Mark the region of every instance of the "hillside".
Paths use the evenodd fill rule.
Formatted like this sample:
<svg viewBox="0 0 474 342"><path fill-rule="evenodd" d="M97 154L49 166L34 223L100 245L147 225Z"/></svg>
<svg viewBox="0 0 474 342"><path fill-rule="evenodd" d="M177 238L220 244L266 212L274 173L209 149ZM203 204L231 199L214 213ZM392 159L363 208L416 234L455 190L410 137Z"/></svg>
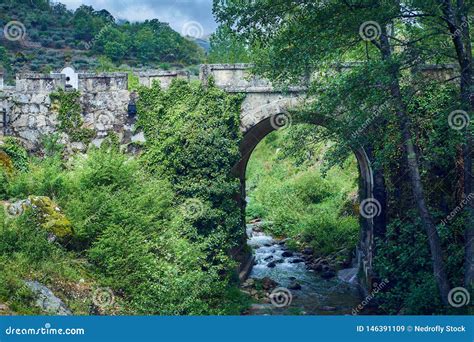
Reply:
<svg viewBox="0 0 474 342"><path fill-rule="evenodd" d="M64 4L41 0L22 1L18 0L0 0L0 25L5 28L0 36L0 61L9 79L18 71L47 72L60 69L67 60L77 69L87 70L99 68L104 64L112 63L116 66L125 66L137 68L162 67L160 68L183 67L200 63L204 57L204 50L192 40L183 37L166 23L162 23L156 19L139 23L131 23L122 20L118 21L105 9L97 10L89 6L82 5L75 11L68 10Z"/></svg>

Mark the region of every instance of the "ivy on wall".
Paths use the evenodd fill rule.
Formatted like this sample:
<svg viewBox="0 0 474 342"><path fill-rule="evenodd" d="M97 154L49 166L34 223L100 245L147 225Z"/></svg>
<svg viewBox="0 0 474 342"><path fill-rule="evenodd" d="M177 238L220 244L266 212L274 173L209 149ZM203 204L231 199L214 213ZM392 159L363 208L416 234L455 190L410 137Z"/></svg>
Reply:
<svg viewBox="0 0 474 342"><path fill-rule="evenodd" d="M80 95L80 91L65 91L61 89L49 95L53 105L53 110L58 110L58 119L59 123L58 127L59 131L67 134L72 141L81 142L88 144L96 134L93 129L83 127L84 122L83 122L81 106L79 101Z"/></svg>

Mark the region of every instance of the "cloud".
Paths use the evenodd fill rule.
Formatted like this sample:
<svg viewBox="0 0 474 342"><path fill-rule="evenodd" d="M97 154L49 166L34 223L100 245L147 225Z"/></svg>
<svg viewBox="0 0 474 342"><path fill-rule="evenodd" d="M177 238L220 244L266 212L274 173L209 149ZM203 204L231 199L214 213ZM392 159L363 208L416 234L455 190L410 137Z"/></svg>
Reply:
<svg viewBox="0 0 474 342"><path fill-rule="evenodd" d="M181 33L188 22L198 22L204 29L204 34L209 34L215 31L216 26L212 13L212 0L59 0L63 3L70 9L75 9L83 4L92 6L97 10L106 9L117 19L125 19L131 21L142 21L156 18L163 22L168 22L174 30Z"/></svg>

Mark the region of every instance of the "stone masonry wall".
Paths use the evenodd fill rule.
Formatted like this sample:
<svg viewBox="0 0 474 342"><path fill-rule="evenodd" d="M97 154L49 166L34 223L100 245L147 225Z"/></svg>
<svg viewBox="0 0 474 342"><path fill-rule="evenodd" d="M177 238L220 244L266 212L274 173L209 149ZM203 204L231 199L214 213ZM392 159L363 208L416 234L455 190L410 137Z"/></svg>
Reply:
<svg viewBox="0 0 474 342"><path fill-rule="evenodd" d="M25 75L17 75L16 87L4 87L0 93L0 135L11 135L20 138L29 149L33 150L37 147L42 135L56 132L58 123L57 116L57 110L53 108L50 97L51 93L60 89L67 89L65 75L57 74L51 75L27 74ZM79 74L79 80L78 87L81 94L80 99L84 127L94 129L97 134L93 142L98 145L109 131L116 131L121 139L127 139L127 133L132 129L127 113L127 109L131 94L128 90L128 75L124 73L108 73L106 74ZM69 137L63 134L62 141L76 149L83 150L87 147L79 142L70 141ZM2 121L5 116L6 122Z"/></svg>

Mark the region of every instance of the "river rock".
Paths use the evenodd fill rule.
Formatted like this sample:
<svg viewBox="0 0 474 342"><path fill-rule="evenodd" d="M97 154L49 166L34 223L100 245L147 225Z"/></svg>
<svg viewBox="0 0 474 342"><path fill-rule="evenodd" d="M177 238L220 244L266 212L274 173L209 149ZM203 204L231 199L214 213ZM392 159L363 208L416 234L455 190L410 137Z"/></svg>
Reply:
<svg viewBox="0 0 474 342"><path fill-rule="evenodd" d="M282 253L282 257L286 258L287 257L292 257L293 255L293 253L289 251L285 251Z"/></svg>
<svg viewBox="0 0 474 342"><path fill-rule="evenodd" d="M263 260L266 261L270 261L274 258L273 257L272 255L269 256L264 258Z"/></svg>
<svg viewBox="0 0 474 342"><path fill-rule="evenodd" d="M274 261L272 261L268 263L267 266L267 267L272 268L276 267L276 262Z"/></svg>
<svg viewBox="0 0 474 342"><path fill-rule="evenodd" d="M255 285L255 280L252 278L250 278L246 280L242 285L242 287L246 288L251 287Z"/></svg>
<svg viewBox="0 0 474 342"><path fill-rule="evenodd" d="M301 288L302 288L300 284L295 281L291 283L288 287L288 289L293 290L301 290Z"/></svg>
<svg viewBox="0 0 474 342"><path fill-rule="evenodd" d="M46 312L56 315L65 316L72 315L72 313L66 306L62 301L62 300L55 296L51 290L45 286L36 281L25 281L25 285L36 295L36 305Z"/></svg>
<svg viewBox="0 0 474 342"><path fill-rule="evenodd" d="M275 261L275 262L279 264L284 263L284 259L279 259Z"/></svg>
<svg viewBox="0 0 474 342"><path fill-rule="evenodd" d="M304 260L300 258L296 258L291 260L290 259L290 263L303 263L304 261Z"/></svg>
<svg viewBox="0 0 474 342"><path fill-rule="evenodd" d="M324 279L330 279L336 276L336 272L332 270L328 270L324 272L323 272L321 276Z"/></svg>
<svg viewBox="0 0 474 342"><path fill-rule="evenodd" d="M277 282L272 279L268 277L264 277L262 280L262 285L263 289L267 290L271 290L275 288L279 285Z"/></svg>
<svg viewBox="0 0 474 342"><path fill-rule="evenodd" d="M319 263L315 264L313 264L309 267L313 270L317 272L322 272L323 268L323 267L324 266Z"/></svg>
<svg viewBox="0 0 474 342"><path fill-rule="evenodd" d="M307 247L303 249L302 253L306 255L310 255L314 254L314 252L313 248L309 247Z"/></svg>

